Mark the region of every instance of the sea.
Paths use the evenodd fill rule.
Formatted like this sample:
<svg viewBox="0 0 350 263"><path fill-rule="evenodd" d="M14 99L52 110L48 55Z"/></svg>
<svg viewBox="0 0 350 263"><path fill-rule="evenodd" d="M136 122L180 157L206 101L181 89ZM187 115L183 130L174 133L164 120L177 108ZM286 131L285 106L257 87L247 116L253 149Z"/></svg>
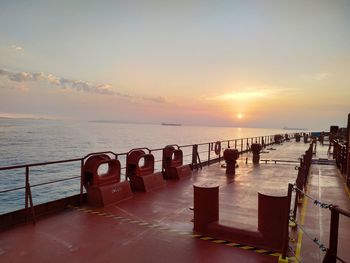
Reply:
<svg viewBox="0 0 350 263"><path fill-rule="evenodd" d="M160 149L167 145L175 144L180 146L213 142L220 140L227 140L286 133L283 129L240 128L234 127L211 127L182 125L178 126L169 126L158 124L137 124L110 122L97 122L62 120L30 119L8 119L2 118L0 122L0 167L64 160L85 157L88 153L110 151L117 153L125 153L134 148ZM80 162L74 162L31 167L29 173L32 196L34 205L54 200L79 193L80 187L79 178L68 179L80 176ZM25 200L25 168L0 171L0 214L6 213L24 208ZM208 145L204 145L199 148L201 160L206 160L208 155ZM184 161L188 163L191 159L192 147L184 147ZM160 170L161 151L155 151L156 169ZM122 176L125 176L125 159L121 155L122 171Z"/></svg>

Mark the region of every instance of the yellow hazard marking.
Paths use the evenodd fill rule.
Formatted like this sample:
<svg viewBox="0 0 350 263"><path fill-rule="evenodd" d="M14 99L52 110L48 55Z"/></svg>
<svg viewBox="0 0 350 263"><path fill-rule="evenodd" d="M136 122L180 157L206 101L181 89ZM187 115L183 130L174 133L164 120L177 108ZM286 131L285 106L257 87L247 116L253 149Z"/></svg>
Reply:
<svg viewBox="0 0 350 263"><path fill-rule="evenodd" d="M135 224L140 226L144 226L148 228L152 228L154 229L161 230L173 233L180 235L184 235L198 239L211 242L217 244L222 244L230 247L243 249L246 250L258 253L262 253L271 256L278 257L282 254L275 252L253 247L228 241L227 240L217 239L213 237L205 236L191 232L184 231L172 229L163 225L149 223L120 216L118 216L104 212L95 211L90 209L82 208L69 205L68 208L70 208L92 214L102 216L108 218L112 218L124 222L131 224Z"/></svg>
<svg viewBox="0 0 350 263"><path fill-rule="evenodd" d="M302 242L303 233L299 228L298 233L298 238L296 247L296 251L295 256L300 259L300 257ZM307 198L304 198L303 204L301 212L301 219L300 224L303 225L304 225L305 218L307 206L308 200L307 202Z"/></svg>
<svg viewBox="0 0 350 263"><path fill-rule="evenodd" d="M279 253L273 253L268 255L278 257L282 255Z"/></svg>
<svg viewBox="0 0 350 263"><path fill-rule="evenodd" d="M242 247L240 248L242 249L249 250L256 249L254 247L248 246L244 246Z"/></svg>
<svg viewBox="0 0 350 263"><path fill-rule="evenodd" d="M209 237L201 237L198 239L205 240L212 240L215 238Z"/></svg>
<svg viewBox="0 0 350 263"><path fill-rule="evenodd" d="M269 251L262 249L257 249L259 250L255 250L255 252L260 253L265 253Z"/></svg>
<svg viewBox="0 0 350 263"><path fill-rule="evenodd" d="M228 246L234 247L240 244L235 243L231 243L233 242L226 244Z"/></svg>
<svg viewBox="0 0 350 263"><path fill-rule="evenodd" d="M350 191L347 185L344 183L345 189L348 196L350 199Z"/></svg>
<svg viewBox="0 0 350 263"><path fill-rule="evenodd" d="M219 240L214 240L211 242L219 244L225 243L228 241L222 240L221 240L217 239Z"/></svg>

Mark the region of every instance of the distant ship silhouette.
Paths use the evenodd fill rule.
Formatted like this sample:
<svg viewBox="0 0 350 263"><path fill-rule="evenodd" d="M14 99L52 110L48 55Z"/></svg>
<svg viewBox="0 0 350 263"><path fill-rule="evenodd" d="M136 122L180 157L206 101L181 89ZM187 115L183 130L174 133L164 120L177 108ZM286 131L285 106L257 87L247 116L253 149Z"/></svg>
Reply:
<svg viewBox="0 0 350 263"><path fill-rule="evenodd" d="M308 129L306 128L294 128L286 127L287 126L283 127L283 130L302 130L306 131Z"/></svg>
<svg viewBox="0 0 350 263"><path fill-rule="evenodd" d="M166 123L162 122L161 125L168 126L180 126L183 124L173 123Z"/></svg>

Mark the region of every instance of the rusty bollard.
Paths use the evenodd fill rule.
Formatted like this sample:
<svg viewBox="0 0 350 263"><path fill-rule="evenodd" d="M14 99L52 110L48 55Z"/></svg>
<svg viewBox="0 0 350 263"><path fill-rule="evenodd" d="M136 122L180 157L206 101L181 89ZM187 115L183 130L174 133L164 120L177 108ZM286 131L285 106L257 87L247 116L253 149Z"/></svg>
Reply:
<svg viewBox="0 0 350 263"><path fill-rule="evenodd" d="M223 154L224 159L226 163L226 174L229 175L235 175L236 161L239 157L239 153L238 150L234 149L225 149L225 150Z"/></svg>
<svg viewBox="0 0 350 263"><path fill-rule="evenodd" d="M262 145L257 143L253 143L251 146L251 149L253 153L253 162L254 164L258 164L260 159L260 152L262 149Z"/></svg>
<svg viewBox="0 0 350 263"><path fill-rule="evenodd" d="M295 136L295 140L296 142L300 142L301 136L299 133L296 133Z"/></svg>

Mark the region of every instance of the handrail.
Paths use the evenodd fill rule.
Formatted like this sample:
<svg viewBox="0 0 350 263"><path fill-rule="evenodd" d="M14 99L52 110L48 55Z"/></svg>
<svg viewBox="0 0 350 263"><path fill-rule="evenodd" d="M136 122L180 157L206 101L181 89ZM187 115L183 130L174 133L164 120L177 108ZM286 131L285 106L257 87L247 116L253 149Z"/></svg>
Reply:
<svg viewBox="0 0 350 263"><path fill-rule="evenodd" d="M51 184L63 181L72 180L76 179L80 177L80 200L83 201L83 179L83 168L85 160L92 155L99 154L109 154L113 155L117 160L119 156L127 156L128 152L118 153L111 151L103 151L97 152L90 153L80 158L73 158L69 159L52 161L32 163L26 164L22 164L0 167L0 171L18 169L25 168L25 186L17 187L10 189L5 189L0 192L0 194L4 193L18 190L25 189L26 208L28 208L29 202L32 207L32 201L31 188L47 184ZM43 182L32 185L30 183L29 177L30 171L29 167L43 166L55 164L70 163L74 162L80 162L81 175L62 179L58 179L47 182ZM249 151L246 147L243 142L253 141L257 141L261 142L263 140L265 144L269 144L274 143L273 135L267 135L263 136L259 136L235 139L223 140L219 141L222 143L226 143L228 148L231 148L230 142L233 144L232 147L240 147L240 152L243 153ZM175 146L180 149L191 147L196 147L205 145L209 145L208 146L207 150L200 151L199 154L203 154L208 153L208 159L201 161L199 159L200 164L205 163L209 164L214 161L220 160L220 153L219 156L214 155L211 159L210 151L212 151L211 147L216 141L203 143L183 145L171 144L171 146ZM146 147L141 148L143 149L147 149L150 153L163 150L163 148L150 149ZM161 160L156 160L157 164L163 161ZM289 135L293 136L295 133L290 133ZM191 156L191 154L187 154L184 156ZM192 162L195 158L192 158ZM124 169L126 167L121 167Z"/></svg>
<svg viewBox="0 0 350 263"><path fill-rule="evenodd" d="M42 166L52 164L64 163L71 162L80 161L85 158L85 157L83 158L78 158L62 160L54 161L42 162L38 163L26 164L10 166L0 167L0 171L3 170L7 170L23 168L30 167L38 166Z"/></svg>
<svg viewBox="0 0 350 263"><path fill-rule="evenodd" d="M339 220L339 216L340 214L349 218L350 218L350 212L342 209L335 205L333 205L329 208L331 211L330 229L329 240L329 247L323 260L323 263L336 263L338 259L339 261L344 262L346 262L339 258L337 254L338 240Z"/></svg>

